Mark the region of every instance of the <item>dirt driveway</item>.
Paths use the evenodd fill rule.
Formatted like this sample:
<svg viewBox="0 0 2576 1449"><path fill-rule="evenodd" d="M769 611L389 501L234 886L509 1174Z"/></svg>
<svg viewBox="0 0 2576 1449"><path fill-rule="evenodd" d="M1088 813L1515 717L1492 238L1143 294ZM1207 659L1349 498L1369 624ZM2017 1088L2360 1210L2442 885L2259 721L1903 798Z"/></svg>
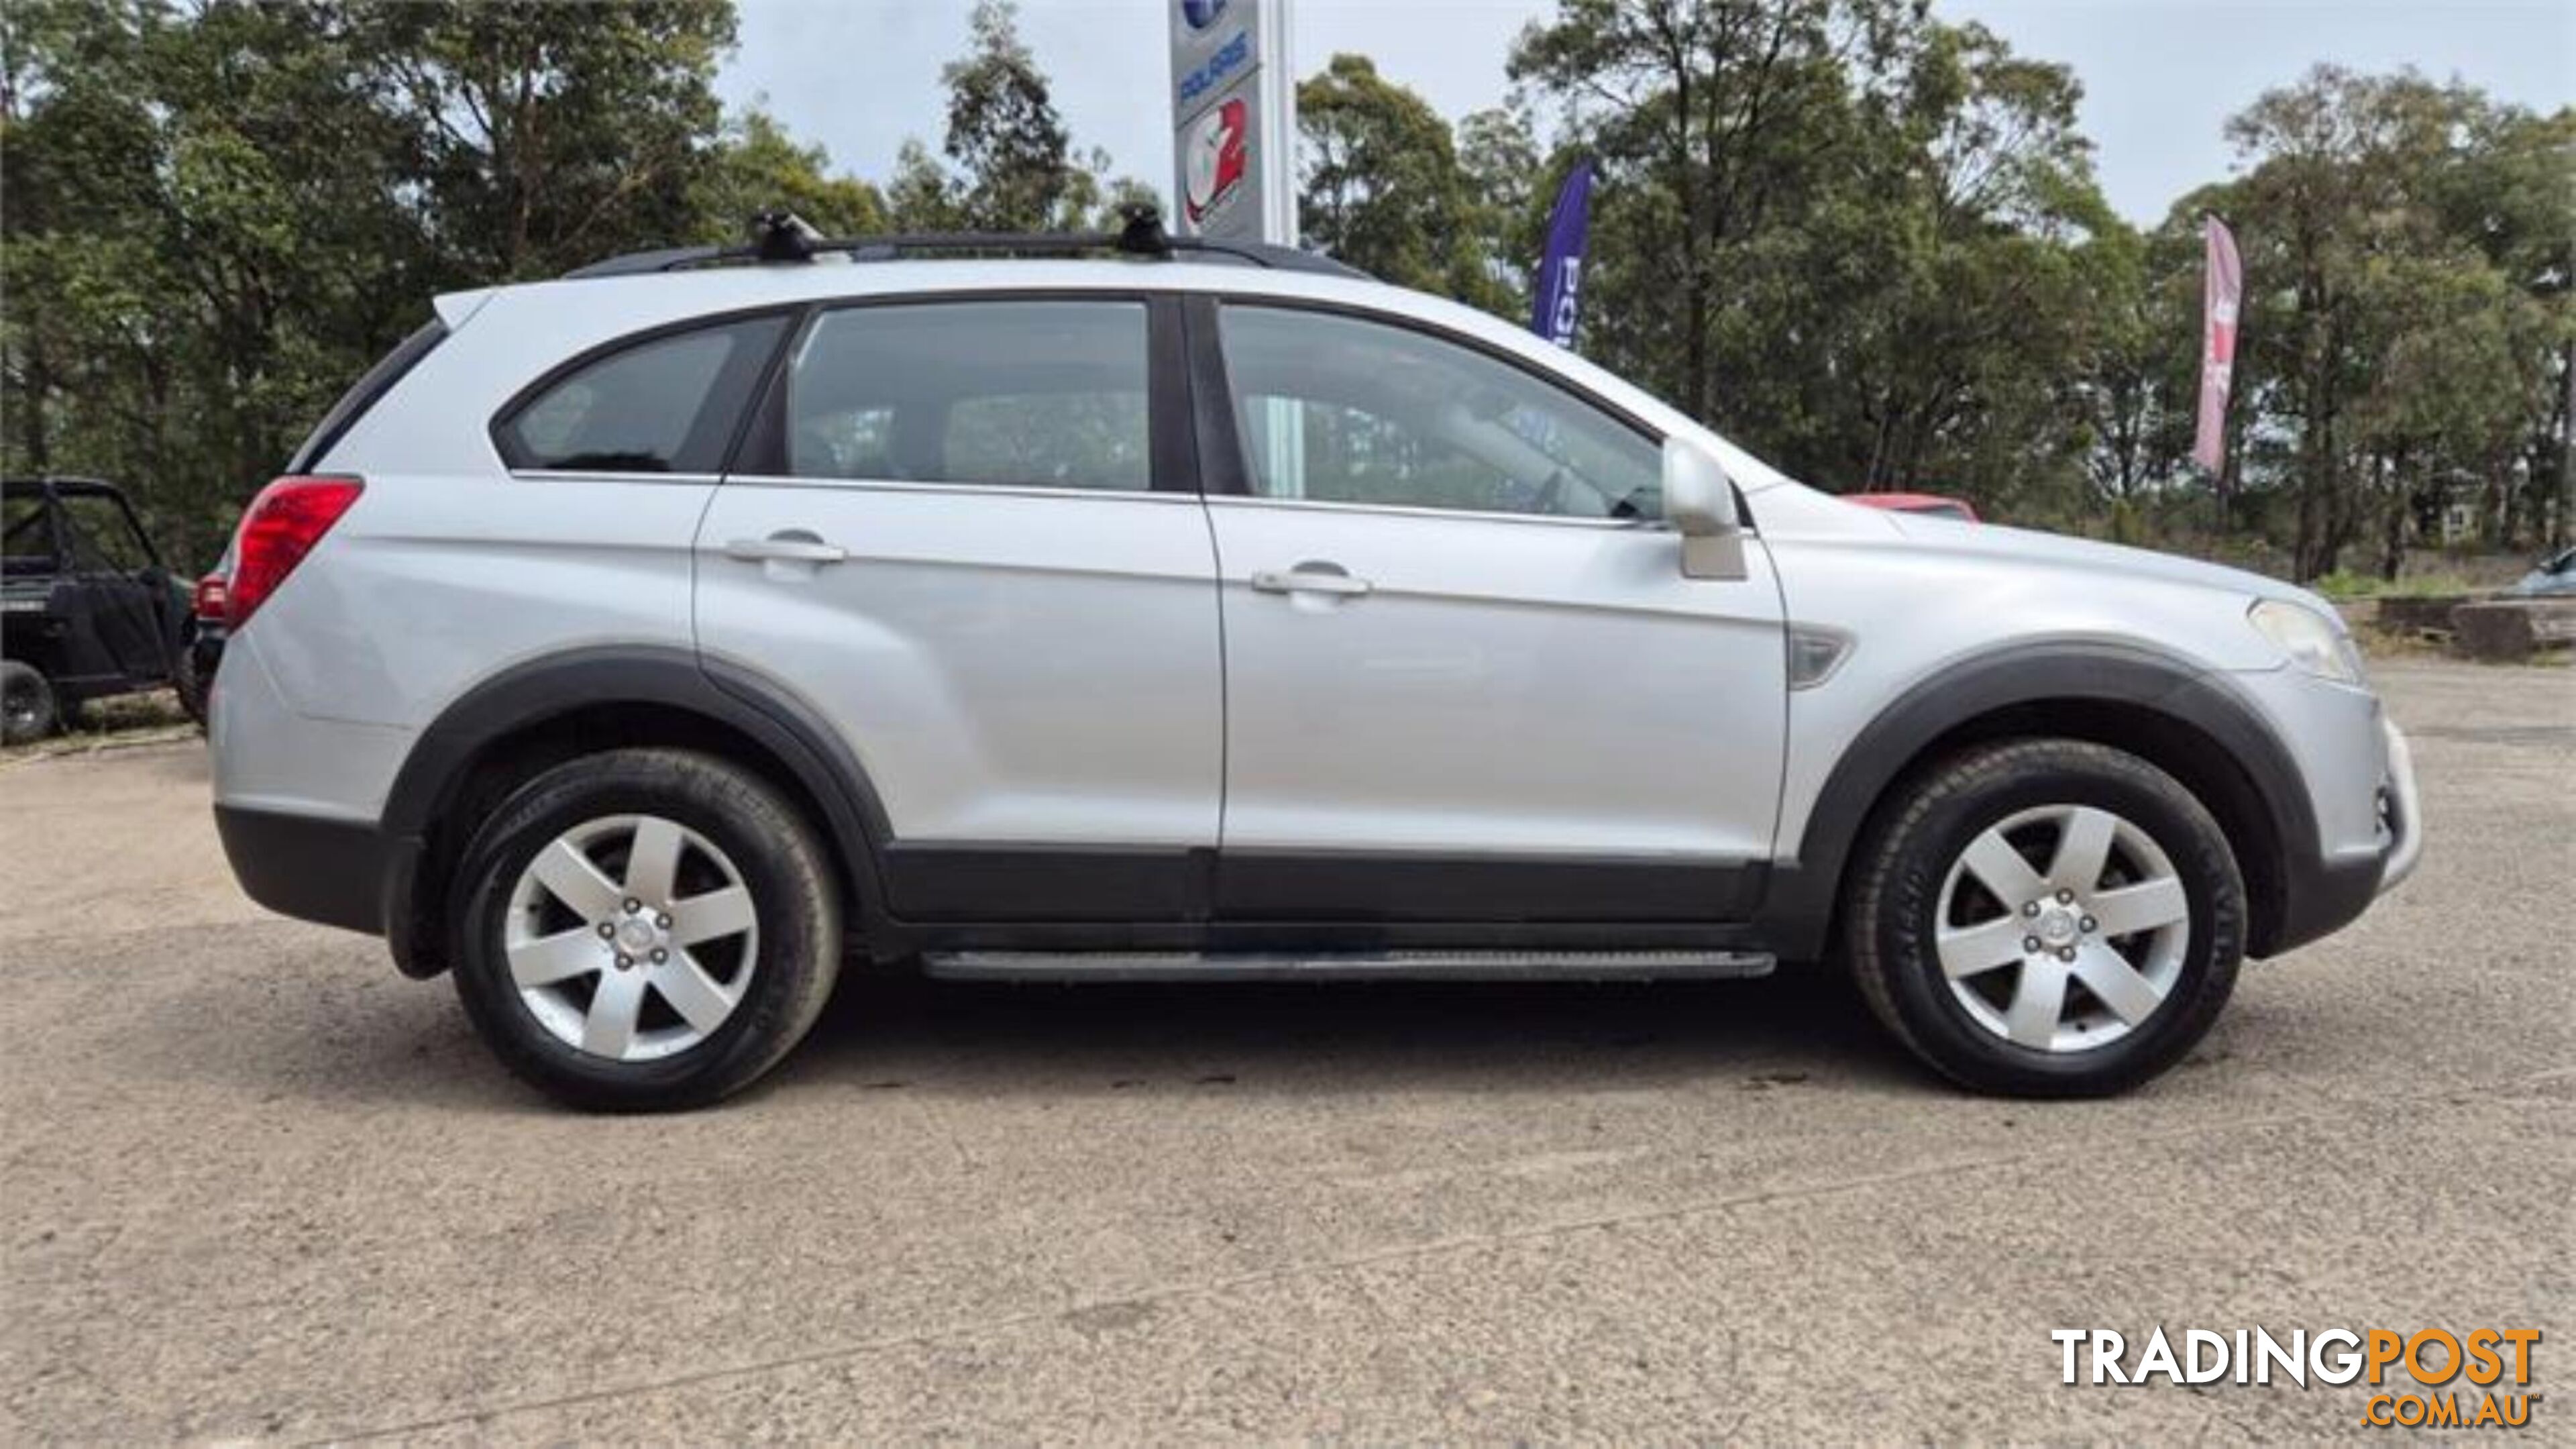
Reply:
<svg viewBox="0 0 2576 1449"><path fill-rule="evenodd" d="M401 1435L429 1439L1567 1439L2354 1438L2361 1389L2062 1387L2051 1328L2542 1326L2534 1429L2576 1434L2576 1125L2576 672L2402 663L2381 676L2418 747L2431 830L2422 874L2346 935L2249 971L2225 1021L2189 1065L2124 1101L2044 1106L1968 1098L1934 1084L1878 1036L1838 982L1811 977L1692 987L973 988L858 982L774 1086L686 1119L600 1120L549 1110L486 1060L443 984L399 981L374 941L263 917L233 890L212 838L203 752L191 743L0 765L0 1441Z"/></svg>

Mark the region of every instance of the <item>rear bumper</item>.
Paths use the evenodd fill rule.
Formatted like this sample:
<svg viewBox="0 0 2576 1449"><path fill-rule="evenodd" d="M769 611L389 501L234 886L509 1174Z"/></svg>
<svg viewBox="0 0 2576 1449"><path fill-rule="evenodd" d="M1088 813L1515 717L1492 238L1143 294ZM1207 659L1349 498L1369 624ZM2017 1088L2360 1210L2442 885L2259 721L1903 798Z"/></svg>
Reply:
<svg viewBox="0 0 2576 1449"><path fill-rule="evenodd" d="M384 934L386 884L393 852L386 837L370 823L215 805L217 828L229 863L244 892L259 905L286 916L375 935Z"/></svg>

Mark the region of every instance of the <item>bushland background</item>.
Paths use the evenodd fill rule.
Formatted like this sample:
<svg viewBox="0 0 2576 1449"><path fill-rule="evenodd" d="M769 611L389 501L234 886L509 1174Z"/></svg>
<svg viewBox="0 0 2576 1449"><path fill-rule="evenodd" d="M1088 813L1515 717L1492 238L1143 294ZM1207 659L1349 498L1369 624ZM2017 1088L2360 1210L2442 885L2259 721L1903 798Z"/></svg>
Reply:
<svg viewBox="0 0 2576 1449"><path fill-rule="evenodd" d="M2456 81L2319 68L2226 123L2238 162L2141 231L2104 203L2076 117L2081 78L1917 0L1561 0L1510 52L1508 105L1449 121L1364 55L1335 54L1300 85L1301 219L1307 241L1386 278L1520 318L1549 200L1579 155L1599 158L1581 348L1821 488L1947 491L2000 518L2226 557L2341 592L2565 542L2569 532L2571 364L2576 364L2576 111L2535 114ZM343 386L425 317L434 292L551 275L622 250L741 238L749 214L783 203L831 233L1109 225L1121 204L1155 195L1068 132L1006 0L979 3L967 47L944 72L947 102L886 176L850 176L759 109L726 109L712 86L737 24L728 0L508 6L332 0L13 0L0 10L0 466L100 474L131 488L163 546L187 567L211 563L238 511ZM2204 213L2233 226L2248 276L2227 466L2214 478L2190 466Z"/></svg>

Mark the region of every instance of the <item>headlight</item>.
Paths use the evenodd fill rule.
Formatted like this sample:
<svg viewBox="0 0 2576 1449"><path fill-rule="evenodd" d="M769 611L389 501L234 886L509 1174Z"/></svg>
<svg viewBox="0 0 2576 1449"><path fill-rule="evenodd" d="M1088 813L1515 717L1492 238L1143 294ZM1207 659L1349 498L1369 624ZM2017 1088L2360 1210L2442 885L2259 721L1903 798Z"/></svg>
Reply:
<svg viewBox="0 0 2576 1449"><path fill-rule="evenodd" d="M2334 622L2308 607L2285 600L2264 598L2251 605L2248 622L2286 654L2290 662L2313 676L2359 686L2364 678L2359 654L2348 634Z"/></svg>

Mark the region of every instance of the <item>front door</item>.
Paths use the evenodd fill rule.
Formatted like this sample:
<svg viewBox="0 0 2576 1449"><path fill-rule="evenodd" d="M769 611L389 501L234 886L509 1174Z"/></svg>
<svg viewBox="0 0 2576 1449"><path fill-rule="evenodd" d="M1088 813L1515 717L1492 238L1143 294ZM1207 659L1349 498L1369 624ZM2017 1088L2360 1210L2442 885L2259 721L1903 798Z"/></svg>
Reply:
<svg viewBox="0 0 2576 1449"><path fill-rule="evenodd" d="M839 732L866 772L893 838L881 855L890 912L911 921L1182 921L1197 915L1219 824L1221 679L1213 555L1177 400L1178 316L1139 297L1054 296L861 304L822 310L806 323L742 460L718 489L697 537L696 625L701 649L797 692Z"/></svg>
<svg viewBox="0 0 2576 1449"><path fill-rule="evenodd" d="M1388 319L1232 302L1216 310L1235 439L1201 437L1212 458L1240 452L1241 492L1208 499L1222 582L1226 668L1226 799L1216 909L1230 921L1719 922L1742 919L1754 906L1775 822L1783 756L1785 665L1780 597L1757 542L1742 580L1685 579L1679 537L1659 525L1660 438L1501 352Z"/></svg>

